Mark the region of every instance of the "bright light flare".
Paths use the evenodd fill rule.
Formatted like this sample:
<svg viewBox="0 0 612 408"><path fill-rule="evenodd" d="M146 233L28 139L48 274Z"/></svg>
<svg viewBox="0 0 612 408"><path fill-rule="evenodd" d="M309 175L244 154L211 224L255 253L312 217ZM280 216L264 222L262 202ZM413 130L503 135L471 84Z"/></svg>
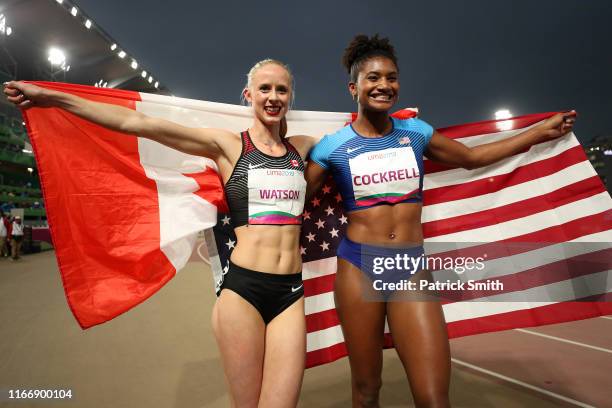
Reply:
<svg viewBox="0 0 612 408"><path fill-rule="evenodd" d="M508 119L512 117L512 113L508 110L506 109L502 109L495 112L495 119L499 120Z"/></svg>
<svg viewBox="0 0 612 408"><path fill-rule="evenodd" d="M90 29L92 27L92 23L91 20L87 19L85 23L85 27L88 29Z"/></svg>
<svg viewBox="0 0 612 408"><path fill-rule="evenodd" d="M76 17L78 13L78 9L76 7L72 7L70 12L72 16Z"/></svg>
<svg viewBox="0 0 612 408"><path fill-rule="evenodd" d="M501 109L495 112L495 119L501 121L497 123L497 128L502 131L504 131L509 130L513 128L513 121L511 120L504 120L512 118L512 113L507 109Z"/></svg>
<svg viewBox="0 0 612 408"><path fill-rule="evenodd" d="M119 58L123 58L121 59L125 58L126 54L123 50L118 53Z"/></svg>
<svg viewBox="0 0 612 408"><path fill-rule="evenodd" d="M53 65L61 65L65 64L66 59L63 51L55 47L53 47L49 49L48 56L48 61Z"/></svg>

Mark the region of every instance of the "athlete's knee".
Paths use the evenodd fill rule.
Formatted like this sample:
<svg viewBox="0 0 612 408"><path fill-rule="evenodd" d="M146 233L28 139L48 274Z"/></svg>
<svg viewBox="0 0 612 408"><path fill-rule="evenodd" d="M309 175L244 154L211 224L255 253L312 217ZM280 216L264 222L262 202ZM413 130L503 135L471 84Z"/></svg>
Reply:
<svg viewBox="0 0 612 408"><path fill-rule="evenodd" d="M419 408L446 408L450 406L448 391L434 390L426 392L418 392L414 393L415 406Z"/></svg>
<svg viewBox="0 0 612 408"><path fill-rule="evenodd" d="M353 381L354 397L356 401L360 407L377 407L378 405L379 395L382 384L381 377L376 379L357 379Z"/></svg>

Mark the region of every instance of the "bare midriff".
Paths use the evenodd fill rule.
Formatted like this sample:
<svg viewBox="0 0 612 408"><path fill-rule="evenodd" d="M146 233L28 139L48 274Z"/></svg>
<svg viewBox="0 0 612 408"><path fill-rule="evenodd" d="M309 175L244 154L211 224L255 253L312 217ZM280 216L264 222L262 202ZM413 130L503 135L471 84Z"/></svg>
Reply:
<svg viewBox="0 0 612 408"><path fill-rule="evenodd" d="M235 229L238 244L231 255L231 261L236 265L256 271L275 274L292 274L301 272L301 258L299 248L299 244L301 225L245 225Z"/></svg>
<svg viewBox="0 0 612 408"><path fill-rule="evenodd" d="M421 221L421 215L422 207L421 203L402 203L393 205L380 205L364 210L360 210L352 211L348 216L349 221L347 231L347 237L352 241L359 243L374 245L397 244L414 244L421 245L423 242L423 235Z"/></svg>

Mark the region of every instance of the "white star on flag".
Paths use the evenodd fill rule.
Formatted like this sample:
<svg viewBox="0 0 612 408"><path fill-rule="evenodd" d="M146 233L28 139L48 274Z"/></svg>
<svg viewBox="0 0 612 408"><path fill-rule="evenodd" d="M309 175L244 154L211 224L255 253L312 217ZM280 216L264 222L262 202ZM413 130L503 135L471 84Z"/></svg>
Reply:
<svg viewBox="0 0 612 408"><path fill-rule="evenodd" d="M334 209L330 206L328 206L326 210L325 208L325 212L326 212L328 216L334 214Z"/></svg>
<svg viewBox="0 0 612 408"><path fill-rule="evenodd" d="M338 237L339 230L334 229L336 228L331 228L333 229L328 232L330 233L332 237Z"/></svg>
<svg viewBox="0 0 612 408"><path fill-rule="evenodd" d="M225 225L229 225L231 218L226 215L221 220L224 226Z"/></svg>
<svg viewBox="0 0 612 408"><path fill-rule="evenodd" d="M335 198L338 203L342 201L342 198L340 193L338 193L335 197Z"/></svg>
<svg viewBox="0 0 612 408"><path fill-rule="evenodd" d="M331 187L327 185L325 185L322 189L323 194L327 194L330 193L331 189Z"/></svg>
<svg viewBox="0 0 612 408"><path fill-rule="evenodd" d="M305 248L301 246L300 247L300 255L305 255L306 253L306 248Z"/></svg>
<svg viewBox="0 0 612 408"><path fill-rule="evenodd" d="M310 219L310 215L311 213L307 211L304 211L303 214L303 219L306 220Z"/></svg>
<svg viewBox="0 0 612 408"><path fill-rule="evenodd" d="M235 241L231 239L230 238L226 244L227 245L229 249L233 249L235 247L236 241Z"/></svg>
<svg viewBox="0 0 612 408"><path fill-rule="evenodd" d="M306 237L310 243L311 242L314 241L316 237L316 235L312 233L309 233Z"/></svg>
<svg viewBox="0 0 612 408"><path fill-rule="evenodd" d="M329 243L325 242L327 241L322 241L324 242L319 246L323 249L321 250L324 251L329 250Z"/></svg>
<svg viewBox="0 0 612 408"><path fill-rule="evenodd" d="M339 219L341 223L341 225L346 224L348 223L347 218L344 214L339 218Z"/></svg>
<svg viewBox="0 0 612 408"><path fill-rule="evenodd" d="M320 199L319 199L315 197L315 198L312 199L314 200L311 200L312 205L315 207L319 206L320 204Z"/></svg>
<svg viewBox="0 0 612 408"><path fill-rule="evenodd" d="M318 229L324 228L325 222L320 219L315 223L317 225Z"/></svg>

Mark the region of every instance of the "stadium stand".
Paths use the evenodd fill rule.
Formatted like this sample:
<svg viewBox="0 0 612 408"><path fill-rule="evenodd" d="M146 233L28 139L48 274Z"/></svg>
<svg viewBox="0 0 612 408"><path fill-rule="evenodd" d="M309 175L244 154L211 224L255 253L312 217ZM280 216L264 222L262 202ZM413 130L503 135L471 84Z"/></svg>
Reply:
<svg viewBox="0 0 612 408"><path fill-rule="evenodd" d="M169 90L152 74L150 69L139 64L134 56L100 27L75 1L63 0L5 0L0 5L0 82L15 80L55 81L132 90L140 92L170 94ZM36 163L20 111L0 97L0 211L11 214L23 214L25 226L37 229L48 228ZM35 249L37 243L31 243L23 248Z"/></svg>

